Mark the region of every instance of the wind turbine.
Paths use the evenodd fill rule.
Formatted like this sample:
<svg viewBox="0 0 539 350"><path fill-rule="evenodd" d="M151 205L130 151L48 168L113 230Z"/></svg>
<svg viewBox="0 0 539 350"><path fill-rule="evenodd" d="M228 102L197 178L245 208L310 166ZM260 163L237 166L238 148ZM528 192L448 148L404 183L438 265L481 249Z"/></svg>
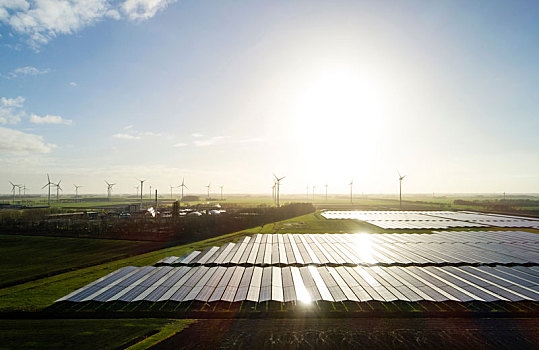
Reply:
<svg viewBox="0 0 539 350"><path fill-rule="evenodd" d="M222 202L223 198L223 189L224 185L221 185L220 188L220 199Z"/></svg>
<svg viewBox="0 0 539 350"><path fill-rule="evenodd" d="M15 184L10 181L9 181L12 186L13 200L14 203L15 201L15 192L16 194L15 188L19 186Z"/></svg>
<svg viewBox="0 0 539 350"><path fill-rule="evenodd" d="M77 202L78 199L78 190L80 187L84 187L82 185L78 185L74 184L73 186L75 187L76 192L76 196L75 198Z"/></svg>
<svg viewBox="0 0 539 350"><path fill-rule="evenodd" d="M181 189L181 201L183 201L184 195L184 188L188 189L189 188L185 185L184 180L184 178L182 178L182 182L180 186L179 186Z"/></svg>
<svg viewBox="0 0 539 350"><path fill-rule="evenodd" d="M111 197L112 189L115 184L116 183L109 183L105 180L106 185L107 183L107 189L108 199L109 203L111 201Z"/></svg>
<svg viewBox="0 0 539 350"><path fill-rule="evenodd" d="M22 186L23 192L23 202L26 202L26 190L30 188L27 188L24 183Z"/></svg>
<svg viewBox="0 0 539 350"><path fill-rule="evenodd" d="M170 197L172 201L173 199L173 188L177 187L175 186L169 185L170 189Z"/></svg>
<svg viewBox="0 0 539 350"><path fill-rule="evenodd" d="M274 183L272 187L272 199L274 203L275 206L276 198L276 183L274 180Z"/></svg>
<svg viewBox="0 0 539 350"><path fill-rule="evenodd" d="M209 201L210 198L210 191L211 183L210 183L206 186L205 186L207 189L207 197Z"/></svg>
<svg viewBox="0 0 539 350"><path fill-rule="evenodd" d="M142 207L143 199L143 183L148 180L146 179L142 180L138 179L139 182L140 180L140 199L141 205Z"/></svg>
<svg viewBox="0 0 539 350"><path fill-rule="evenodd" d="M402 180L407 176L405 175L401 176L400 172L398 172L399 178L399 203L401 211L402 209Z"/></svg>
<svg viewBox="0 0 539 350"><path fill-rule="evenodd" d="M326 184L325 187L325 198L327 202L328 196L328 184Z"/></svg>
<svg viewBox="0 0 539 350"><path fill-rule="evenodd" d="M276 185L276 204L278 208L280 205L280 181L284 179L286 176L279 178L274 174L273 175L275 179Z"/></svg>
<svg viewBox="0 0 539 350"><path fill-rule="evenodd" d="M61 181L60 179L57 184L55 184L53 183L54 186L56 186L57 198L57 202L59 202L59 191L63 190L60 185Z"/></svg>
<svg viewBox="0 0 539 350"><path fill-rule="evenodd" d="M314 203L315 197L315 190L316 186L313 185L312 188L312 200Z"/></svg>
<svg viewBox="0 0 539 350"><path fill-rule="evenodd" d="M138 196L140 186L138 185L134 187L136 190L136 195Z"/></svg>
<svg viewBox="0 0 539 350"><path fill-rule="evenodd" d="M48 186L48 204L50 207L50 200L51 192L51 188L50 190L51 185L55 185L50 181L49 173L48 175L47 173L48 183L43 186L42 189L43 189Z"/></svg>
<svg viewBox="0 0 539 350"><path fill-rule="evenodd" d="M353 201L353 179L352 179L349 185L350 187L350 202L352 205Z"/></svg>

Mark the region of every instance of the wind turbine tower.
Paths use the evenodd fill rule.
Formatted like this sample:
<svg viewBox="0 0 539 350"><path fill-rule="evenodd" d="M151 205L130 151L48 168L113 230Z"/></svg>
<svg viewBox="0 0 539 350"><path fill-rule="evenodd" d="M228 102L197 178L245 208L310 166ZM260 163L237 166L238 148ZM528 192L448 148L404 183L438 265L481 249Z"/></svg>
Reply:
<svg viewBox="0 0 539 350"><path fill-rule="evenodd" d="M210 197L210 191L211 183L210 183L206 186L205 186L207 189L207 198L209 201Z"/></svg>
<svg viewBox="0 0 539 350"><path fill-rule="evenodd" d="M27 188L25 184L22 185L23 193L23 202L26 202L26 190L30 188Z"/></svg>
<svg viewBox="0 0 539 350"><path fill-rule="evenodd" d="M317 187L313 185L312 190L312 200L314 203L315 197L315 188Z"/></svg>
<svg viewBox="0 0 539 350"><path fill-rule="evenodd" d="M54 186L56 186L57 198L57 202L59 202L59 191L63 190L60 185L61 181L60 179L57 184L55 184L53 183Z"/></svg>
<svg viewBox="0 0 539 350"><path fill-rule="evenodd" d="M146 179L142 180L138 179L139 182L140 180L140 201L142 207L143 199L143 183L148 180Z"/></svg>
<svg viewBox="0 0 539 350"><path fill-rule="evenodd" d="M51 185L55 185L50 181L49 173L48 175L47 173L48 183L43 186L42 189L45 189L43 188L48 187L48 205L50 206L51 189Z"/></svg>
<svg viewBox="0 0 539 350"><path fill-rule="evenodd" d="M76 192L75 200L78 201L78 190L81 186L82 187L84 186L74 184L74 185Z"/></svg>
<svg viewBox="0 0 539 350"><path fill-rule="evenodd" d="M325 198L327 202L328 196L328 184L326 184L325 187Z"/></svg>
<svg viewBox="0 0 539 350"><path fill-rule="evenodd" d="M16 192L15 188L19 186L15 184L10 181L9 181L12 186L13 202L14 204L15 202L15 198Z"/></svg>
<svg viewBox="0 0 539 350"><path fill-rule="evenodd" d="M172 201L173 199L173 188L174 188L178 187L176 186L169 185L170 189L170 197Z"/></svg>
<svg viewBox="0 0 539 350"><path fill-rule="evenodd" d="M280 205L280 181L284 179L286 176L279 178L274 174L273 175L275 179L276 185L276 204L278 208Z"/></svg>
<svg viewBox="0 0 539 350"><path fill-rule="evenodd" d="M402 209L402 180L407 176L405 175L401 176L400 172L398 172L399 178L399 206L401 211Z"/></svg>
<svg viewBox="0 0 539 350"><path fill-rule="evenodd" d="M353 201L353 178L349 184L350 188L350 202L352 205Z"/></svg>
<svg viewBox="0 0 539 350"><path fill-rule="evenodd" d="M223 189L224 185L221 185L220 188L220 200L223 201Z"/></svg>
<svg viewBox="0 0 539 350"><path fill-rule="evenodd" d="M106 185L107 183L107 188L108 200L110 203L111 199L112 187L116 184L114 183L109 183L105 180Z"/></svg>
<svg viewBox="0 0 539 350"><path fill-rule="evenodd" d="M181 198L180 202L183 201L184 195L184 188L188 189L184 182L184 178L182 178L182 182L180 186L179 186L181 189Z"/></svg>

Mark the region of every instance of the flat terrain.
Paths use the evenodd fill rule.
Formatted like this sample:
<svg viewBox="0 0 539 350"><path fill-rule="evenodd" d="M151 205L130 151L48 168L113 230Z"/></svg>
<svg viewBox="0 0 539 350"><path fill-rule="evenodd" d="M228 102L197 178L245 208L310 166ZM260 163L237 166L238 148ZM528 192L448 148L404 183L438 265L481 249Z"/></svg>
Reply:
<svg viewBox="0 0 539 350"><path fill-rule="evenodd" d="M56 320L0 320L0 349L76 349L80 350L107 349L122 349L133 345L133 349L143 349L181 330L194 321L190 320L146 319L111 319L103 320L95 319L89 320L67 319L58 319Z"/></svg>
<svg viewBox="0 0 539 350"><path fill-rule="evenodd" d="M76 269L143 253L160 247L160 243L116 240L53 237L10 235L0 235L0 283L0 287L7 286Z"/></svg>
<svg viewBox="0 0 539 350"><path fill-rule="evenodd" d="M357 348L438 348L442 346L453 349L482 348L539 348L539 321L535 319L479 319L429 318L415 319L351 318L248 319L206 320L178 320L141 318L136 320L129 319L99 320L0 320L0 349L56 349L60 348L103 349L123 348L133 344L132 349L151 349L260 348ZM52 305L55 300L121 267L131 265L137 266L152 265L165 256L181 256L192 250L202 250L210 246L220 246L228 242L235 242L243 236L258 233L300 233L383 232L379 227L352 220L326 220L317 213L303 216L202 241L163 249L145 245L156 243L27 236L0 236L0 256L2 283L11 278L13 286L0 288L0 312L40 311ZM180 317L175 314L162 317Z"/></svg>
<svg viewBox="0 0 539 350"><path fill-rule="evenodd" d="M406 349L412 348L429 349L489 349L494 348L517 349L537 349L539 345L539 321L535 319L283 319L249 320L239 319L237 320L200 320L183 331L152 348L156 350L175 349L215 349L219 348L256 349Z"/></svg>

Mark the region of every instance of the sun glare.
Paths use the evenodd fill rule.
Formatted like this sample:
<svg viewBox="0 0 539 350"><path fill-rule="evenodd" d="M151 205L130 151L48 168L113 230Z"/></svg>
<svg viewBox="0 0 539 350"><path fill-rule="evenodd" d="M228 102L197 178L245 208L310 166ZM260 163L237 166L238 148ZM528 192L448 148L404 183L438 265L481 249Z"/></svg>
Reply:
<svg viewBox="0 0 539 350"><path fill-rule="evenodd" d="M351 237L354 243L353 246L355 248L355 252L359 255L362 263L374 263L378 260L373 257L372 253L373 251L372 242L368 234L358 234Z"/></svg>
<svg viewBox="0 0 539 350"><path fill-rule="evenodd" d="M331 159L337 162L345 162L350 160L348 151L352 149L365 159L370 157L370 145L377 140L381 131L383 120L382 116L383 104L381 98L380 90L375 81L367 75L351 69L334 69L320 73L307 83L299 93L293 114L294 130L296 138L302 140L298 143L303 155L308 159L315 161L322 159Z"/></svg>

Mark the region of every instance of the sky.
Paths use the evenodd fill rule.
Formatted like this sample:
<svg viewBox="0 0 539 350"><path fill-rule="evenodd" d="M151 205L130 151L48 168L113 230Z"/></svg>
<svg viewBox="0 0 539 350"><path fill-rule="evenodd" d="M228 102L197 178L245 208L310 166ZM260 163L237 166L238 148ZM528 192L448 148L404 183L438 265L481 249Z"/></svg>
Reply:
<svg viewBox="0 0 539 350"><path fill-rule="evenodd" d="M1 0L0 5L0 193L10 193L12 182L26 185L31 193L44 193L47 172L54 183L61 179L65 194L74 192L73 184L82 185L81 193L106 193L105 180L116 184L114 193L135 193L138 178L166 193L184 179L190 193L205 193L207 183L215 193L221 185L226 193L271 193L272 173L283 177L280 194L305 193L308 187L321 191L327 183L330 193L348 193L351 179L356 193L398 193L398 172L404 175L403 193L539 193L539 2L533 1L206 1L140 0Z"/></svg>

